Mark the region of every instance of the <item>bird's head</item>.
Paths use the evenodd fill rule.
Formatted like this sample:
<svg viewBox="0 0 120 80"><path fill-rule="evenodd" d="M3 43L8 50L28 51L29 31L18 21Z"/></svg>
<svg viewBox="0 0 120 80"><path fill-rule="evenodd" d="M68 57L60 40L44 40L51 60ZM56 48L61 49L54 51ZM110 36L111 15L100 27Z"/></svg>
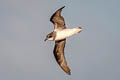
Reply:
<svg viewBox="0 0 120 80"><path fill-rule="evenodd" d="M49 33L46 37L44 41L49 40L54 40L54 35L52 31L51 33Z"/></svg>

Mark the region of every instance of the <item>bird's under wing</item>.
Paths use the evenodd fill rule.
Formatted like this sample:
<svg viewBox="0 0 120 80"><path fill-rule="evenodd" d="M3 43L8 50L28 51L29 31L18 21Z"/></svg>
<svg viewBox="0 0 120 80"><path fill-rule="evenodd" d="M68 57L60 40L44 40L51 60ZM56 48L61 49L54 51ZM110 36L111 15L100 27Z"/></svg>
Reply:
<svg viewBox="0 0 120 80"><path fill-rule="evenodd" d="M66 28L64 19L61 15L61 13L62 9L66 6L64 6L62 7L55 12L51 17L50 20L54 25L54 29L65 29Z"/></svg>
<svg viewBox="0 0 120 80"><path fill-rule="evenodd" d="M69 67L68 68L67 63L64 55L64 51L66 40L66 39L63 40L55 41L55 45L53 53L54 53L55 58L57 62L64 71L69 75L71 74Z"/></svg>

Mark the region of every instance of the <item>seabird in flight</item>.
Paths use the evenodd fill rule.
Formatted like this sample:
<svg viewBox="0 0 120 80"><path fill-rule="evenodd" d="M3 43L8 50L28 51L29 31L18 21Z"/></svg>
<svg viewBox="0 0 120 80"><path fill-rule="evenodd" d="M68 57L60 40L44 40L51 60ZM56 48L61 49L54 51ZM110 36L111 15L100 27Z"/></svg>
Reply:
<svg viewBox="0 0 120 80"><path fill-rule="evenodd" d="M56 41L55 42L55 46L53 52L56 60L60 67L69 75L71 75L70 69L67 65L67 64L64 54L64 50L66 41L66 37L67 38L73 35L80 33L82 30L82 28L80 27L72 28L70 29L66 28L65 22L63 16L62 18L61 13L62 9L66 6L64 6L62 7L55 12L51 17L50 20L54 25L54 31L48 34L46 37L45 41L48 40Z"/></svg>

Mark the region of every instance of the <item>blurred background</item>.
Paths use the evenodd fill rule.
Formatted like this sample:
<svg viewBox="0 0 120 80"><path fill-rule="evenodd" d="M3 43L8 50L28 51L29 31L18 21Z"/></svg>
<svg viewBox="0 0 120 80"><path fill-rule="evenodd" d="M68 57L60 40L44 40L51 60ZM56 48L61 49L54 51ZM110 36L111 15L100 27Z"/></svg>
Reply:
<svg viewBox="0 0 120 80"><path fill-rule="evenodd" d="M0 80L120 80L120 8L120 0L0 0ZM65 5L66 7L62 10L62 15L64 16L67 27L70 28L81 26L84 31L79 34L67 39L65 51L65 55L72 74L71 76L66 75L56 62L53 54L54 42L50 41L44 42L45 36L49 33L53 31L53 24L49 20L52 14L58 9Z"/></svg>

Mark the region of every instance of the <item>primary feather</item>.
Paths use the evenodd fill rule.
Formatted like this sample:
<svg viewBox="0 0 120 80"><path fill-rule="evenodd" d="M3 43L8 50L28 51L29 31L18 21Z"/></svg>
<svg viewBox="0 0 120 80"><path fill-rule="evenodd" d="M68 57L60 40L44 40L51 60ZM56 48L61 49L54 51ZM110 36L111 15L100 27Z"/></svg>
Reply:
<svg viewBox="0 0 120 80"><path fill-rule="evenodd" d="M54 53L55 58L57 62L64 71L69 75L71 74L69 67L68 68L67 63L64 55L64 51L66 40L66 39L63 40L55 41L55 45L53 53Z"/></svg>
<svg viewBox="0 0 120 80"><path fill-rule="evenodd" d="M55 12L51 17L50 20L54 25L54 29L65 29L66 28L64 19L61 15L61 13L62 9L66 6L64 6L62 7ZM57 26L56 27L56 25L57 25Z"/></svg>

